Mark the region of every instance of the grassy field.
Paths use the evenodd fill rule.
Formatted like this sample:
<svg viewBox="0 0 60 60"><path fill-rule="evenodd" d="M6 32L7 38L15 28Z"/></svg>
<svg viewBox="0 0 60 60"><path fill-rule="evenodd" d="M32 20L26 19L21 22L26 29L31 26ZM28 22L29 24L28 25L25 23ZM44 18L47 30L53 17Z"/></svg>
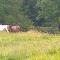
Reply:
<svg viewBox="0 0 60 60"><path fill-rule="evenodd" d="M14 33L10 33L0 32L0 60L60 60L60 34L54 34L56 35L44 33L34 32L28 32Z"/></svg>

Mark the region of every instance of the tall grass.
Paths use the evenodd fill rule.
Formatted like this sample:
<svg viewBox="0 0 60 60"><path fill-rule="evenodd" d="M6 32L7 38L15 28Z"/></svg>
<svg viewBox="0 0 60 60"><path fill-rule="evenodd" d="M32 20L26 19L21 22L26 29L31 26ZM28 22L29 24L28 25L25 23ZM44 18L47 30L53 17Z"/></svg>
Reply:
<svg viewBox="0 0 60 60"><path fill-rule="evenodd" d="M58 33L57 35L55 34L56 35L46 33L45 35L45 33L33 32L27 32L13 33L0 32L0 60L60 60L60 36Z"/></svg>

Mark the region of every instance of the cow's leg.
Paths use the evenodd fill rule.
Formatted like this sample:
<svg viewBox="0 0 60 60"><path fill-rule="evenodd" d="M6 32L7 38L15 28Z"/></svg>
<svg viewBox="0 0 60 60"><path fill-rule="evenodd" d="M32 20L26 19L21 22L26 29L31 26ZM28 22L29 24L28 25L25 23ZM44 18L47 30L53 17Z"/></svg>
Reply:
<svg viewBox="0 0 60 60"><path fill-rule="evenodd" d="M7 32L9 33L8 29Z"/></svg>
<svg viewBox="0 0 60 60"><path fill-rule="evenodd" d="M5 30L9 33L8 29Z"/></svg>

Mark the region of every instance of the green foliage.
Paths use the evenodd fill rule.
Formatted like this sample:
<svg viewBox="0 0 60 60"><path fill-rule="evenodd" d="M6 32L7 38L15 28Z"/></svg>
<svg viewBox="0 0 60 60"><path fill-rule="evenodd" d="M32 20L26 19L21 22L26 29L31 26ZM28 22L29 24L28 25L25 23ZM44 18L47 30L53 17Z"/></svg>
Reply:
<svg viewBox="0 0 60 60"><path fill-rule="evenodd" d="M57 21L55 21L56 16L58 8L57 4L54 1L50 1L50 0L37 0L37 9L38 9L38 14L36 18L36 20L38 20L39 21L40 20L40 23L42 19L42 22L44 22L44 24L42 23L42 25L46 26L47 23L47 26L50 24L50 26L54 24L52 24L52 21L53 23L56 23ZM50 23L49 23L50 22Z"/></svg>
<svg viewBox="0 0 60 60"><path fill-rule="evenodd" d="M27 13L28 17L32 19L33 21L36 20L37 11L36 8L36 0L23 0L23 7L26 15Z"/></svg>

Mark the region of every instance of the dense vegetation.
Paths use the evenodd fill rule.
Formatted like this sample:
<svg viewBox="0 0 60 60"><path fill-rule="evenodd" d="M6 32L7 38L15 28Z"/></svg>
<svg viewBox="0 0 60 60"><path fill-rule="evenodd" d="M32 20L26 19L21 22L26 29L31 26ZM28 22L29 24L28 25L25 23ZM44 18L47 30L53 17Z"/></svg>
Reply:
<svg viewBox="0 0 60 60"><path fill-rule="evenodd" d="M47 27L47 28L44 29L48 31L50 30L53 31L57 31L58 29L59 24L60 26L60 0L0 0L0 23L3 24L16 24L17 23L21 25L23 31L24 30L25 31L29 29L30 28L32 28L32 26L38 27L36 26L40 27L44 27L42 28ZM53 28L48 29L48 27L51 27Z"/></svg>
<svg viewBox="0 0 60 60"><path fill-rule="evenodd" d="M3 32L5 33L0 32L0 60L60 60L60 34L58 35L52 35L51 33L51 35L43 33L35 32L28 32L14 33L7 33Z"/></svg>

